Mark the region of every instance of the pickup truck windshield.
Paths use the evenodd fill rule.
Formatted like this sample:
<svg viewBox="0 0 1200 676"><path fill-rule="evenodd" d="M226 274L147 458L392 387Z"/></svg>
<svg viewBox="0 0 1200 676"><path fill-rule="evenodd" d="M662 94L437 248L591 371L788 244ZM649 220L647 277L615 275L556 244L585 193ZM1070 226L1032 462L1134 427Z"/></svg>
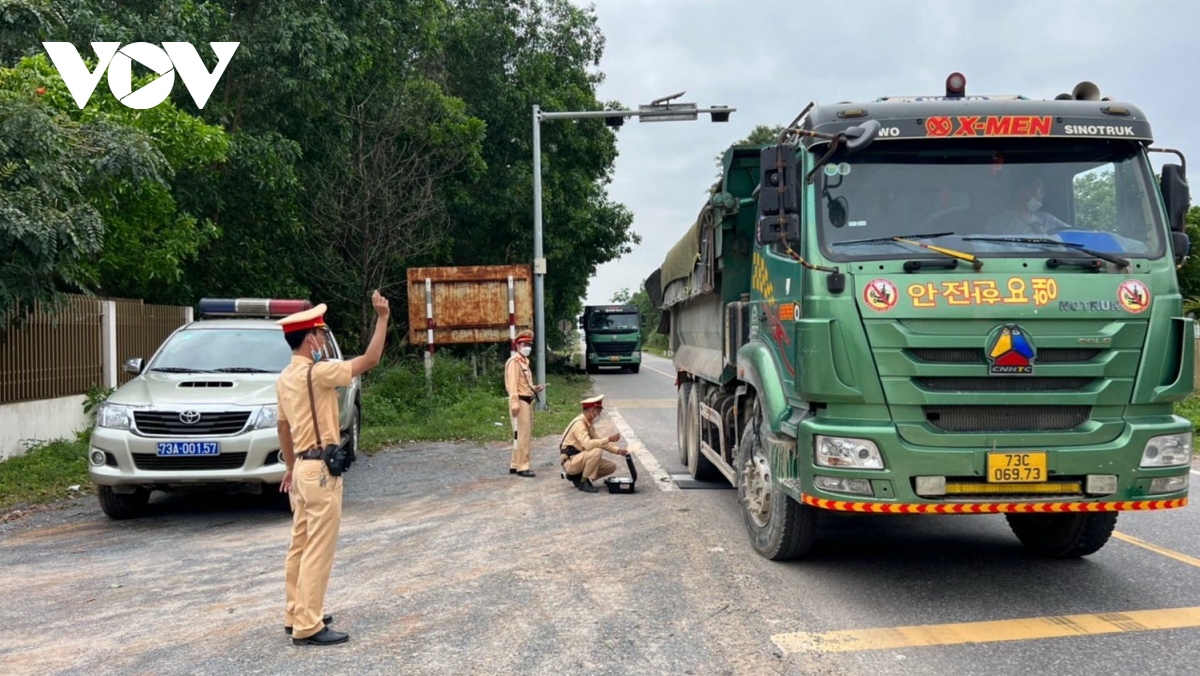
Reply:
<svg viewBox="0 0 1200 676"><path fill-rule="evenodd" d="M267 329L194 329L179 331L173 335L148 367L148 371L173 372L207 372L280 373L290 361L292 354L280 331Z"/></svg>
<svg viewBox="0 0 1200 676"><path fill-rule="evenodd" d="M1166 229L1160 213L1153 176L1143 150L1135 143L1115 139L1043 139L881 141L855 154L840 152L820 170L816 186L822 248L831 259L838 261L911 257L922 250L915 246L872 240L915 233L945 233L925 242L991 258L1040 256L1047 248L1043 245L983 241L972 237L1046 238L1077 245L1099 252L1137 258L1156 258L1165 254Z"/></svg>
<svg viewBox="0 0 1200 676"><path fill-rule="evenodd" d="M594 314L590 315L587 328L592 331L605 332L630 332L639 330L639 315L632 313L608 314Z"/></svg>

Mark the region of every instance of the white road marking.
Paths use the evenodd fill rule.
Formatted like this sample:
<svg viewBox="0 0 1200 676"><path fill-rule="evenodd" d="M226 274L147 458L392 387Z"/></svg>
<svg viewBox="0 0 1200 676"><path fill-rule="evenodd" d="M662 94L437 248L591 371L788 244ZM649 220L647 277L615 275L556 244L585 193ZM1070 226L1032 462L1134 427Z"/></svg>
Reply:
<svg viewBox="0 0 1200 676"><path fill-rule="evenodd" d="M629 425L617 410L614 408L607 411L608 416L623 438L627 443L627 447L640 463L650 474L658 488L663 491L680 490L671 477L659 464L657 460L642 443Z"/></svg>

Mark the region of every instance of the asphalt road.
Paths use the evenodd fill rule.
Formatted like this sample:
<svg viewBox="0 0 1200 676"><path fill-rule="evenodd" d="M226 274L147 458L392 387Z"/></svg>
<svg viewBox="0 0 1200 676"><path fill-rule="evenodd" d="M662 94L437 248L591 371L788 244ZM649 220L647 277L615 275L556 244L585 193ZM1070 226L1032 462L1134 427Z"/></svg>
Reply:
<svg viewBox="0 0 1200 676"><path fill-rule="evenodd" d="M812 559L789 563L768 562L749 548L733 490L679 490L669 475L684 472L676 457L671 363L649 357L640 374L597 374L593 380L609 406L602 426L627 429L640 466L637 493L585 495L558 477L554 437L535 443L533 480L509 476L505 445L418 444L365 459L347 475L344 519L326 609L352 638L349 644L325 648L292 646L282 632L283 562L290 515L258 498L155 496L150 516L133 522L109 522L91 498L67 502L0 525L0 594L6 601L6 625L0 647L2 674L771 674L950 674L1004 676L1134 673L1191 674L1200 670L1200 519L1194 506L1172 512L1121 515L1117 538L1094 556L1067 562L1042 561L1025 553L1000 516L829 516Z"/></svg>

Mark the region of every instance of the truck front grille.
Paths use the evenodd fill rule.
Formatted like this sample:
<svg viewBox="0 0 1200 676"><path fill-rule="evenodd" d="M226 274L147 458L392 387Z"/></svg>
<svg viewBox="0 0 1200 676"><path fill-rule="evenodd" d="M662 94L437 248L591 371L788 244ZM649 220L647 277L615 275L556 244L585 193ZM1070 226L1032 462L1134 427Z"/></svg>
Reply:
<svg viewBox="0 0 1200 676"><path fill-rule="evenodd" d="M940 391L981 392L1030 392L1075 391L1082 390L1094 381L1094 378L1085 377L1061 378L1039 377L922 377L915 379L919 384L931 390Z"/></svg>
<svg viewBox="0 0 1200 676"><path fill-rule="evenodd" d="M1059 431L1074 429L1088 420L1091 412L1091 406L1010 406L997 405L993 406L922 406L926 420L936 428L948 432Z"/></svg>
<svg viewBox="0 0 1200 676"><path fill-rule="evenodd" d="M215 456L180 456L160 457L156 455L137 453L131 454L135 465L139 470L164 471L196 471L238 469L245 464L247 452L227 453Z"/></svg>
<svg viewBox="0 0 1200 676"><path fill-rule="evenodd" d="M592 344L592 348L598 356L631 356L634 348L634 343L614 342L602 343L604 342L597 342Z"/></svg>
<svg viewBox="0 0 1200 676"><path fill-rule="evenodd" d="M914 348L907 351L914 357L922 362L945 364L986 364L987 360L983 348ZM1037 351L1036 364L1042 365L1051 364L1084 363L1093 359L1102 350L1085 348L1050 348Z"/></svg>
<svg viewBox="0 0 1200 676"><path fill-rule="evenodd" d="M188 423L183 420L191 420L191 416L184 416L185 411L134 411L134 418L138 431L145 435L182 437L238 434L245 427L250 415L250 411L220 412L200 412L196 421Z"/></svg>

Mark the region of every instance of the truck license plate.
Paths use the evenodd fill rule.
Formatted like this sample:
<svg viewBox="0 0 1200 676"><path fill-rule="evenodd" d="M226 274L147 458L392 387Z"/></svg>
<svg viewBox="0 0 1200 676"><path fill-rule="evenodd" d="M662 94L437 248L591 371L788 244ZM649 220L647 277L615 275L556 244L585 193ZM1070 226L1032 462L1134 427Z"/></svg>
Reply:
<svg viewBox="0 0 1200 676"><path fill-rule="evenodd" d="M616 362L620 361L621 358L618 356L613 356L609 358L611 362Z"/></svg>
<svg viewBox="0 0 1200 676"><path fill-rule="evenodd" d="M172 456L212 456L219 455L220 451L218 442L159 442L157 445L157 456L163 457Z"/></svg>
<svg viewBox="0 0 1200 676"><path fill-rule="evenodd" d="M997 453L987 454L987 482L992 483L1043 482L1047 480L1047 452L1029 452Z"/></svg>

